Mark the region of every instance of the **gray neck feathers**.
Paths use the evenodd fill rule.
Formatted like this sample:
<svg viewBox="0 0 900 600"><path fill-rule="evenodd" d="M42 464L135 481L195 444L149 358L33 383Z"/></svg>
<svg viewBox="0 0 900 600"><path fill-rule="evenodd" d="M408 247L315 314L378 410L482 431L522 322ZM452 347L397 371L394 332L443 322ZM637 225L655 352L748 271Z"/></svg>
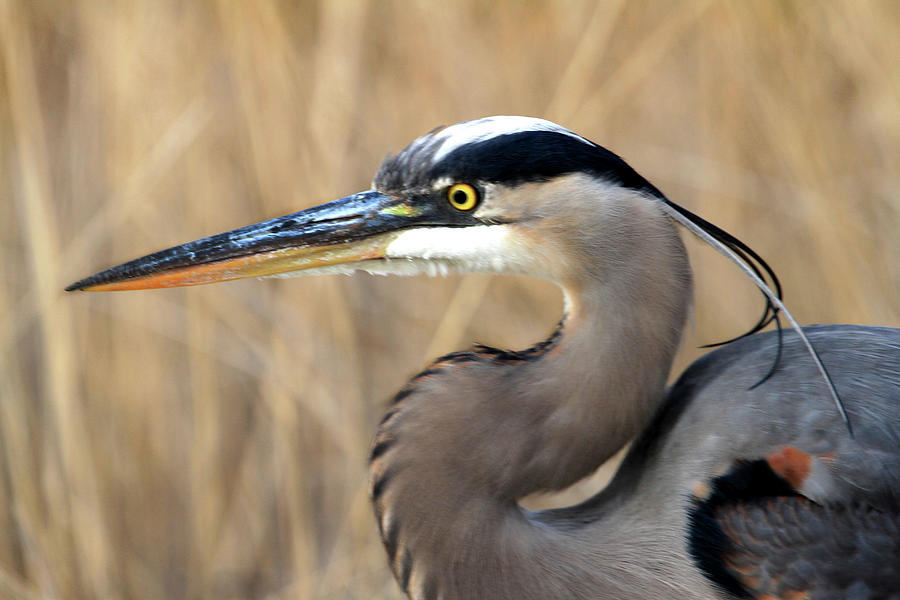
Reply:
<svg viewBox="0 0 900 600"><path fill-rule="evenodd" d="M566 532L528 518L515 501L534 491L561 489L590 474L642 429L660 401L690 303L691 279L684 247L671 221L655 206L658 201L624 190L607 195L592 218L597 220L590 237L565 240L569 253L603 257L598 264L585 264L559 275L566 297L567 313L562 330L530 351L511 353L477 351L457 353L441 360L411 381L384 419L375 440L371 469L373 502L393 570L412 598L537 597L566 597L573 578L565 573L543 573L533 565L547 564L548 553L560 552L567 543Z"/></svg>

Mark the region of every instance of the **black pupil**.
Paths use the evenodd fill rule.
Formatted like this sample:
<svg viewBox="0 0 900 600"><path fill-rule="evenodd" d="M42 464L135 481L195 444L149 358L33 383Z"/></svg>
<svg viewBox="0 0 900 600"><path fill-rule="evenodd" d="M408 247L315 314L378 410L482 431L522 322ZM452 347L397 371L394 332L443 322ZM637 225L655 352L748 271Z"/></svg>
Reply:
<svg viewBox="0 0 900 600"><path fill-rule="evenodd" d="M468 194L463 190L459 189L453 192L453 202L458 205L465 205L468 200Z"/></svg>

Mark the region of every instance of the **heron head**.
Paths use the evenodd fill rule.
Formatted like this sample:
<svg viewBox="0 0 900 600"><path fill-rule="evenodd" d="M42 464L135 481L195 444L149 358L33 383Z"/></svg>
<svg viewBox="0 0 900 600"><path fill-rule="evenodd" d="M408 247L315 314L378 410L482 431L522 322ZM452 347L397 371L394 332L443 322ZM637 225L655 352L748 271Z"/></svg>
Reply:
<svg viewBox="0 0 900 600"><path fill-rule="evenodd" d="M611 208L602 198L620 193L662 198L662 194L616 155L559 125L538 118L502 116L469 121L432 131L384 161L374 179L373 188L316 207L159 251L101 272L70 285L67 290L123 290L194 285L241 278L362 271L385 274L442 274L450 271L516 273L561 280L574 264L582 264L597 240L586 240L597 217Z"/></svg>

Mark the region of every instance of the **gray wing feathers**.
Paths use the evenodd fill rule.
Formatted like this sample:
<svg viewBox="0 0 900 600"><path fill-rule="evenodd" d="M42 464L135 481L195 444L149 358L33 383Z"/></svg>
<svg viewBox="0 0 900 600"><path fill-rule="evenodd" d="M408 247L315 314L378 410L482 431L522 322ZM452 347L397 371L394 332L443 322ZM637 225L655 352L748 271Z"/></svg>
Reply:
<svg viewBox="0 0 900 600"><path fill-rule="evenodd" d="M858 600L900 600L900 513L883 511L863 506L824 507L801 497L784 497L722 506L716 514L723 531L733 544L732 551L724 558L727 569L756 597L785 598L815 600L849 599Z"/></svg>

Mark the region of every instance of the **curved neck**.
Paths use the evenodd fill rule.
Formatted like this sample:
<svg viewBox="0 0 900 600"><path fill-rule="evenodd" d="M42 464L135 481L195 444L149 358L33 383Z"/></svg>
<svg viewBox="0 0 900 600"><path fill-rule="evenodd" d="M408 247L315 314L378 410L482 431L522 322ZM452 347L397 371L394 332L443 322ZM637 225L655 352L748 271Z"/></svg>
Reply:
<svg viewBox="0 0 900 600"><path fill-rule="evenodd" d="M510 354L486 349L449 354L412 380L400 393L380 426L371 455L371 492L381 533L397 578L411 597L433 597L427 591L441 591L445 597L530 597L539 589L543 597L567 597L565 580L554 583L550 572L537 575L530 568L567 544L570 534L529 520L515 500L536 491L564 488L594 471L642 429L660 401L688 309L691 285L683 244L667 221L670 234L649 249L641 236L631 236L633 253L654 252L654 259L628 256L630 264L659 264L655 269L616 269L597 276L573 277L565 287L567 313L562 330L528 351Z"/></svg>

